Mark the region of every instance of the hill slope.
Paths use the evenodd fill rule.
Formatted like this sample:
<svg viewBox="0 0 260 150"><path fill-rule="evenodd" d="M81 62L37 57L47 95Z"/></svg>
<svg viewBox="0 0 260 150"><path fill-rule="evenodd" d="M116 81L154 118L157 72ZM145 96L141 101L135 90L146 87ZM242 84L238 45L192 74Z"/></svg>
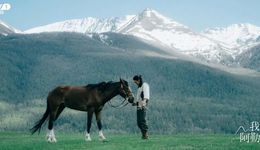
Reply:
<svg viewBox="0 0 260 150"><path fill-rule="evenodd" d="M101 36L96 34L91 38L85 35L76 33L44 33L42 34L18 35L0 36L0 67L1 65L0 79L1 121L0 129L19 129L23 130L27 124L32 125L32 120L37 120L43 111L45 106L44 101L49 91L58 85L85 85L91 83L97 83L103 81L118 81L120 77L128 80L133 89L136 89L132 82L132 76L136 74L142 74L145 80L150 84L152 96L150 110L151 131L159 133L188 132L194 131L203 132L226 132L230 133L234 132L242 123L260 119L258 115L260 104L258 100L260 96L259 90L260 86L260 77L239 76L231 74L202 65L191 62L178 59L171 59L146 55L148 53L157 53L163 55L160 49L150 46L130 36L112 33L107 33ZM106 107L105 119L105 128L130 132L136 131L134 126L135 118L133 111L130 106L126 109L118 110L111 109ZM60 120L60 127L64 129L81 129L84 124L82 120L83 115L68 115ZM10 125L11 118L15 116L19 116L23 119L16 124ZM34 99L42 99L39 105L34 103ZM250 109L247 113L241 110ZM80 122L79 124L72 123L75 121ZM18 112L12 112L13 108ZM20 116L20 114L28 114L24 116ZM19 107L15 108L18 103ZM142 51L145 53L138 53Z"/></svg>
<svg viewBox="0 0 260 150"><path fill-rule="evenodd" d="M118 79L120 76L128 78L137 73L147 75L147 80L156 78L156 84L162 82L160 86L170 87L181 86L181 90L188 85L203 88L203 90L196 89L187 89L186 94L194 90L199 92L192 93L198 96L205 92L206 95L216 95L216 91L212 93L208 87L215 87L224 92L221 94L232 95L229 90L234 90L238 95L240 91L244 91L237 84L242 82L229 74L190 62L173 59L165 59L157 57L148 57L142 53L137 52L139 51L154 52L159 54L163 53L158 48L154 48L134 38L119 38L124 35L111 33L106 35L109 41L117 41L118 43L113 42L110 44L98 37L90 38L82 34L66 33L48 33L44 34L20 35L13 35L1 38L1 65L6 68L1 72L3 77L9 78L9 80L5 80L1 82L6 92L0 92L3 93L10 92L10 94L1 94L1 99L22 99L20 98L28 99L29 95L37 98L41 98L38 94L58 84L84 84L96 82L104 80ZM27 90L36 94L27 94L23 92L13 97L13 92L9 86L15 86L16 92ZM177 82L177 84L169 84L172 82ZM188 84L187 82L193 82Z"/></svg>
<svg viewBox="0 0 260 150"><path fill-rule="evenodd" d="M239 62L241 66L248 68L254 69L255 70L260 71L260 44L259 44L255 46L245 52L241 54L237 57L237 62Z"/></svg>

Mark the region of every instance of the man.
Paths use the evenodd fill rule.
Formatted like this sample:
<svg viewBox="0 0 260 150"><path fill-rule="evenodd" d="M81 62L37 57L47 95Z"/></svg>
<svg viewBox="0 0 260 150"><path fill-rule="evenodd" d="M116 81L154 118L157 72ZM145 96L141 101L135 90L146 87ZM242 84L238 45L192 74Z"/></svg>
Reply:
<svg viewBox="0 0 260 150"><path fill-rule="evenodd" d="M137 106L137 122L138 126L140 129L142 133L142 139L148 139L148 127L146 119L147 106L148 100L149 102L150 94L149 85L145 82L143 83L141 75L135 75L133 78L133 80L138 87L137 95L136 100L137 98L137 102L135 102L134 101L133 106Z"/></svg>

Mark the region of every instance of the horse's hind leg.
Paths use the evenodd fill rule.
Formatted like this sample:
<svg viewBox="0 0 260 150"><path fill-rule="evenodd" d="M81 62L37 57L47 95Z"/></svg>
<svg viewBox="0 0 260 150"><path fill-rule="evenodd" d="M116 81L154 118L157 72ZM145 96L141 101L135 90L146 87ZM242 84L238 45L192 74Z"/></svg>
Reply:
<svg viewBox="0 0 260 150"><path fill-rule="evenodd" d="M52 142L57 142L57 141L55 137L53 126L54 122L56 118L57 110L58 112L58 107L56 106L54 107L52 107L51 110L49 118L49 122L48 126L49 132L48 132L46 137L48 142L54 143Z"/></svg>
<svg viewBox="0 0 260 150"><path fill-rule="evenodd" d="M99 139L102 141L106 140L106 139L102 131L101 115L101 111L97 111L95 112L96 118L96 120L99 131Z"/></svg>
<svg viewBox="0 0 260 150"><path fill-rule="evenodd" d="M58 107L58 110L56 114L54 122L55 121L56 121L63 110L64 110L65 106L66 105L62 104Z"/></svg>

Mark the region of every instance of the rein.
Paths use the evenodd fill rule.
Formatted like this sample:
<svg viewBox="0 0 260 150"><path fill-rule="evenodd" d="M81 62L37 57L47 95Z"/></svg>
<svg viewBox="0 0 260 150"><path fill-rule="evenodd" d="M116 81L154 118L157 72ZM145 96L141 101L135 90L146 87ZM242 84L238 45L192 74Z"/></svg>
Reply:
<svg viewBox="0 0 260 150"><path fill-rule="evenodd" d="M126 102L127 99L124 100L119 105L112 105L111 101L108 102L109 106L111 106L112 108L117 108L117 109L120 109L128 105L128 102ZM125 102L126 102L126 103ZM125 103L125 104L124 104Z"/></svg>

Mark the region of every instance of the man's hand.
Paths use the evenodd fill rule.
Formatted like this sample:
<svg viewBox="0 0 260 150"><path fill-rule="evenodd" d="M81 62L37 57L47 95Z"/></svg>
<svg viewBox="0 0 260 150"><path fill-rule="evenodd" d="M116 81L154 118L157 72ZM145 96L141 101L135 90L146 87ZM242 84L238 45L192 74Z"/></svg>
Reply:
<svg viewBox="0 0 260 150"><path fill-rule="evenodd" d="M132 106L137 106L138 104L138 102L134 102L133 101Z"/></svg>
<svg viewBox="0 0 260 150"><path fill-rule="evenodd" d="M148 103L148 99L145 99L140 101L134 102L133 101L132 106L137 106L141 108L146 107L147 107Z"/></svg>
<svg viewBox="0 0 260 150"><path fill-rule="evenodd" d="M148 99L144 99L144 100L146 104L146 108L148 106L148 102L149 100Z"/></svg>
<svg viewBox="0 0 260 150"><path fill-rule="evenodd" d="M142 108L143 107L147 107L147 99L142 100L140 101L138 106Z"/></svg>

